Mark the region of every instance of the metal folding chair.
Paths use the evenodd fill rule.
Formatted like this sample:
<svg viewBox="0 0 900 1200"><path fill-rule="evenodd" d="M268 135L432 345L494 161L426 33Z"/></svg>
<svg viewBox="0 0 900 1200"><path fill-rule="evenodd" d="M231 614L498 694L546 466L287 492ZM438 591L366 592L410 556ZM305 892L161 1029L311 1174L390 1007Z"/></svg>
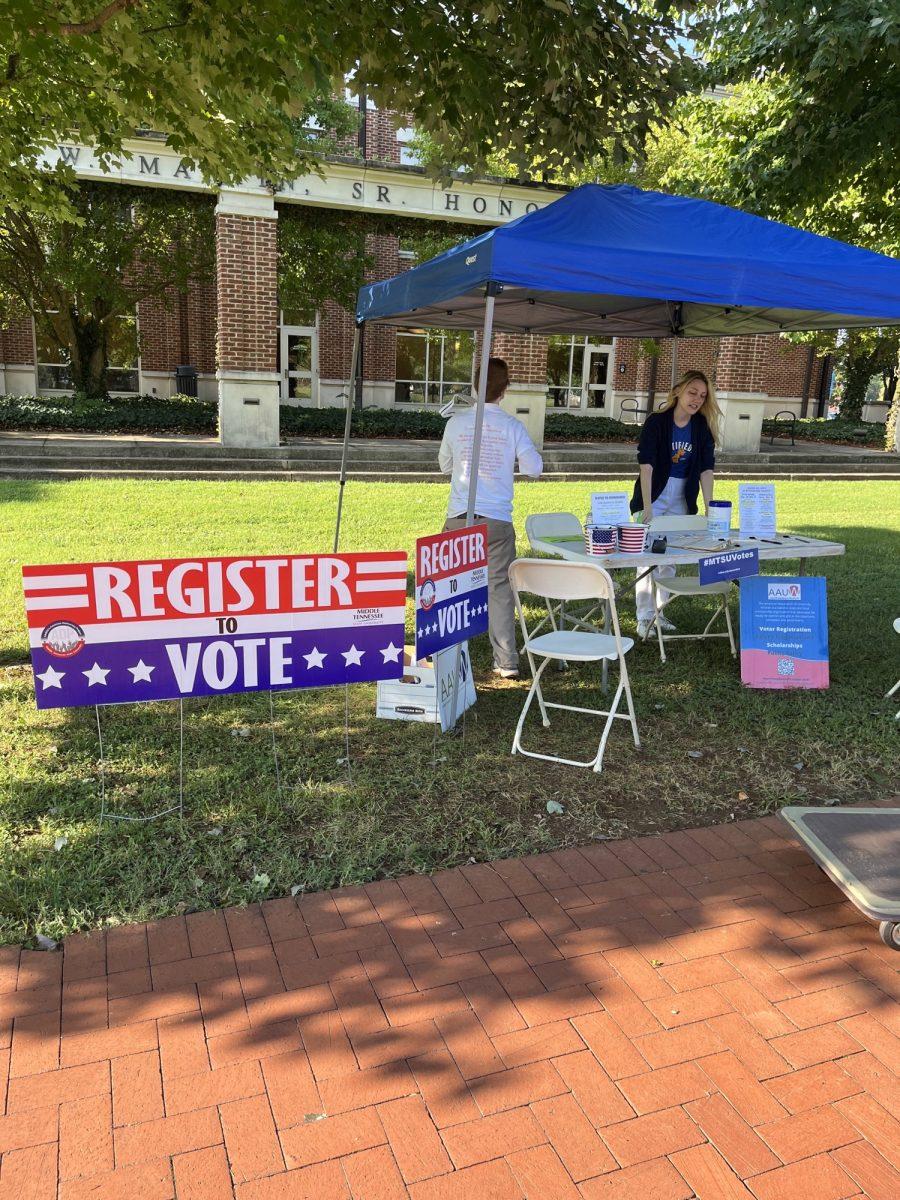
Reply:
<svg viewBox="0 0 900 1200"><path fill-rule="evenodd" d="M515 730L512 751L533 758L601 771L604 753L614 718L630 721L636 748L640 743L625 655L635 645L632 639L620 635L612 578L599 564L519 558L510 565L509 574L533 679ZM597 751L591 760L580 761L523 749L521 738L524 722L536 696L545 728L550 726L548 710L555 709L607 717ZM608 710L598 710L545 701L541 688L541 677L548 663L553 659L572 662L619 661L619 684ZM557 629L539 634L528 629L522 599L522 593L544 597L550 602L594 600L608 605L612 634L581 629ZM617 712L624 694L627 712ZM543 660L536 669L535 657Z"/></svg>
<svg viewBox="0 0 900 1200"><path fill-rule="evenodd" d="M885 694L885 698L891 698L900 688L900 678L889 691ZM898 633L900 633L900 616L894 620L893 625L894 630ZM899 710L895 716L895 720L900 720L900 712Z"/></svg>
<svg viewBox="0 0 900 1200"><path fill-rule="evenodd" d="M532 550L538 549L539 543L555 539L577 539L580 548L584 547L584 529L580 520L576 515L566 512L532 514L526 517L525 531ZM545 598L547 609L547 615L532 632L535 633L547 623L553 628L563 628L567 623L573 627L589 630L594 629L592 622L597 612L596 605L582 615L567 612L563 602L554 608L549 598Z"/></svg>
<svg viewBox="0 0 900 1200"><path fill-rule="evenodd" d="M697 573L658 578L655 569L652 576L655 610L645 641L655 626L662 663L666 662L665 643L675 640L698 640L708 638L728 638L733 658L737 654L728 602L733 583L727 581L712 584L702 585ZM664 634L658 619L671 601L680 596L718 596L719 601L713 614L702 633L692 634ZM658 534L707 530L707 519L699 515L662 515L651 519L650 526L651 537ZM712 626L723 614L728 632L711 632ZM666 598L662 598L662 591L670 593Z"/></svg>

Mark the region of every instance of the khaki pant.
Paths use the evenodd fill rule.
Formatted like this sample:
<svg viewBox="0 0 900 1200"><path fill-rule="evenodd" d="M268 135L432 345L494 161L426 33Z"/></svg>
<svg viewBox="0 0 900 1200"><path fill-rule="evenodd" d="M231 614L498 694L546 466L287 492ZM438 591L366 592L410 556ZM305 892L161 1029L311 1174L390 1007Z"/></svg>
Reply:
<svg viewBox="0 0 900 1200"><path fill-rule="evenodd" d="M509 567L516 555L516 541L513 523L489 518L483 518L476 515L474 520L487 526L488 554L489 635L493 651L494 666L503 670L518 670L518 655L515 630L516 620L514 598L508 575ZM444 526L445 532L466 527L465 516L448 518Z"/></svg>

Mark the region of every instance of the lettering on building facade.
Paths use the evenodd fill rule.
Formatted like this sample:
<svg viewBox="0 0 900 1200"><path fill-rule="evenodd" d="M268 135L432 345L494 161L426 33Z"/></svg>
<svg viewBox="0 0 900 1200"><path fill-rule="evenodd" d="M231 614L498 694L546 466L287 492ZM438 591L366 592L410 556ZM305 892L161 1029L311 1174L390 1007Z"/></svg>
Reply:
<svg viewBox="0 0 900 1200"><path fill-rule="evenodd" d="M456 182L447 190L426 176L400 171L391 179L391 167L356 169L349 165L324 163L324 176L309 175L281 184L275 192L276 200L327 207L390 211L399 214L500 223L535 211L559 196L549 189L540 189L539 199L531 199L519 185ZM147 153L136 146L131 154L110 161L106 172L87 146L65 143L44 152L43 162L49 169L59 164L71 167L80 178L140 183L216 191L188 161L167 152ZM265 190L264 182L252 178L228 190L259 195Z"/></svg>

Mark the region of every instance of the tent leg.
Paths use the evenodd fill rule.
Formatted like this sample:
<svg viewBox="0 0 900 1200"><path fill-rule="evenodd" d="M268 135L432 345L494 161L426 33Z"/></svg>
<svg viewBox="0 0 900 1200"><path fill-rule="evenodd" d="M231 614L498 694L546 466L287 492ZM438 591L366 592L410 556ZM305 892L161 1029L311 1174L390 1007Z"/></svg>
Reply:
<svg viewBox="0 0 900 1200"><path fill-rule="evenodd" d="M354 391L361 337L362 326L358 324L355 329L351 358L350 376L347 390L345 422L342 451L339 485L339 492L333 548L334 554L338 551L344 492L347 473L347 460L352 416L354 405Z"/></svg>
<svg viewBox="0 0 900 1200"><path fill-rule="evenodd" d="M479 369L478 396L473 441L466 519L466 525L471 526L474 521L478 472L482 437L488 366L491 350L495 296L489 284L486 300ZM461 655L461 642L456 645L451 710L451 727L456 725Z"/></svg>
<svg viewBox="0 0 900 1200"><path fill-rule="evenodd" d="M473 441L466 519L467 526L473 523L476 498L478 470L480 459L489 357L491 348L495 299L493 292L489 290L486 301L479 369L478 394Z"/></svg>
<svg viewBox="0 0 900 1200"><path fill-rule="evenodd" d="M671 378L670 388L674 388L679 377L678 360L678 356L679 345L677 335L673 339L672 357Z"/></svg>

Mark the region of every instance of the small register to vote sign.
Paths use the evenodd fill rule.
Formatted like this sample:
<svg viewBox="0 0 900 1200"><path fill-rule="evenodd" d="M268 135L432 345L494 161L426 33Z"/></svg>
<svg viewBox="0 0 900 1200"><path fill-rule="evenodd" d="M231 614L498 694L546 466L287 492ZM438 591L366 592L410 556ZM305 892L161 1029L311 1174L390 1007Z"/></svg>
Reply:
<svg viewBox="0 0 900 1200"><path fill-rule="evenodd" d="M487 526L480 524L449 532L418 538L416 545L416 654L419 661L488 630Z"/></svg>

